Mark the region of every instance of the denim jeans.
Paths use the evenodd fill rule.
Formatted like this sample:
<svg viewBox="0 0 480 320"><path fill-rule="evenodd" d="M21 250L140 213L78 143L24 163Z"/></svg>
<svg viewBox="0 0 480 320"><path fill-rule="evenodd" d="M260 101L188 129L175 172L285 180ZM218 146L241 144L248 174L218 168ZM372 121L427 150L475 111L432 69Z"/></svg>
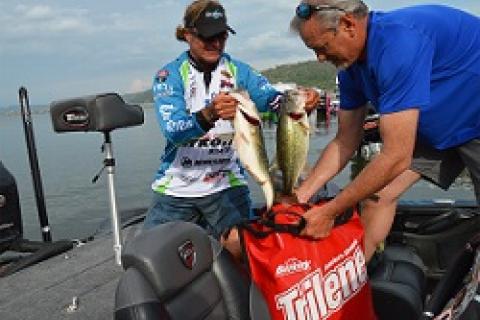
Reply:
<svg viewBox="0 0 480 320"><path fill-rule="evenodd" d="M168 222L181 220L196 223L203 227L216 238L218 239L223 232L243 219L248 219L251 215L251 202L248 187L243 186L239 187L233 187L211 195L195 198L175 197L154 192L153 201L147 213L144 224L144 229L149 229L159 224Z"/></svg>

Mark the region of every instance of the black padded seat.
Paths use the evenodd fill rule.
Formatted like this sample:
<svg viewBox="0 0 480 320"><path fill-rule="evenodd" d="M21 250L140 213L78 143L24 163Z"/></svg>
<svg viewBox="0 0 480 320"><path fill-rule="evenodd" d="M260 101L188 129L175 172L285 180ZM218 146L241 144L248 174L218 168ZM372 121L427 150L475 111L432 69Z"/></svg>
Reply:
<svg viewBox="0 0 480 320"><path fill-rule="evenodd" d="M383 253L376 257L377 261L374 270L370 270L370 280L375 309L379 320L417 320L422 314L425 295L425 288L426 282L423 264L421 260L411 249L404 247L393 247L386 249Z"/></svg>
<svg viewBox="0 0 480 320"><path fill-rule="evenodd" d="M414 265L426 273L427 268L422 260L418 254L414 250L414 249L406 246L394 245L390 245L385 248L382 254L384 260L395 261L401 261L408 262Z"/></svg>
<svg viewBox="0 0 480 320"><path fill-rule="evenodd" d="M127 104L120 95L113 93L104 93L102 94L92 95L88 96L62 100L52 102L50 108L51 117L54 130L59 133L64 132L76 132L80 131L91 132L109 132L116 129L137 126L143 124L144 120L143 110L140 106Z"/></svg>
<svg viewBox="0 0 480 320"><path fill-rule="evenodd" d="M125 320L170 319L174 320L215 319L231 319L235 320L250 319L250 314L262 314L262 310L266 310L262 303L252 312L249 307L251 296L257 303L260 297L251 286L248 277L239 270L228 252L221 247L217 241L208 236L204 230L195 224L184 222L170 222L145 231L127 245L122 255L122 263L126 271L121 278L117 288L115 302L115 320ZM256 319L268 319L268 316L260 315Z"/></svg>

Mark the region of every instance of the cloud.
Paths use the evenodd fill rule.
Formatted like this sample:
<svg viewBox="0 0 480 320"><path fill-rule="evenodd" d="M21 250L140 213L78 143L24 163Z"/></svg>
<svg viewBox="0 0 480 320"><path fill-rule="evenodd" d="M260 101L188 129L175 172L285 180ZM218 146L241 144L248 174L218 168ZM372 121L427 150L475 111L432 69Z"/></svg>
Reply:
<svg viewBox="0 0 480 320"><path fill-rule="evenodd" d="M3 28L0 32L0 39L7 39L11 41L19 40L23 40L31 38L36 39L40 38L53 40L61 36L69 37L88 36L95 38L99 35L103 35L111 32L109 35L119 34L125 32L134 32L143 31L147 28L141 16L133 16L128 14L128 12L113 12L107 13L95 12L92 8L88 9L80 8L67 8L58 6L36 5L31 6L23 5L17 5L12 10L5 6L0 6L0 24Z"/></svg>
<svg viewBox="0 0 480 320"><path fill-rule="evenodd" d="M286 32L281 33L281 32L270 31L262 33L250 38L246 41L245 46L248 50L257 51L265 51L263 50L272 51L276 51L280 50L282 51L290 49L296 49L296 42L294 37Z"/></svg>
<svg viewBox="0 0 480 320"><path fill-rule="evenodd" d="M44 5L38 5L30 6L22 5L18 5L14 10L21 14L27 19L45 19L51 17L53 13L51 7Z"/></svg>
<svg viewBox="0 0 480 320"><path fill-rule="evenodd" d="M159 12L166 11L166 9L170 9L173 8L177 9L179 4L179 1L177 0L163 0L160 2L156 2L152 4L147 4L146 7L149 10L154 10L154 11L158 10Z"/></svg>
<svg viewBox="0 0 480 320"><path fill-rule="evenodd" d="M0 16L0 24L3 28L0 32L0 39L7 39L11 41L20 40L24 40L30 38L52 38L56 36L60 33L74 33L87 33L95 31L88 19L88 11L83 9L65 9L44 5L36 5L32 6L18 5L11 10L3 6L0 7L2 13Z"/></svg>

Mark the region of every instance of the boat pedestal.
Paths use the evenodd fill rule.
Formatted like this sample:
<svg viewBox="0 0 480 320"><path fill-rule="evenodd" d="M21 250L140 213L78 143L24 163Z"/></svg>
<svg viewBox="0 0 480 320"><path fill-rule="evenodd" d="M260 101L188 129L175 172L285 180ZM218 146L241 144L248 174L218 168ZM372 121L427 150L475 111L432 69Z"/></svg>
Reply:
<svg viewBox="0 0 480 320"><path fill-rule="evenodd" d="M107 169L109 202L112 228L114 239L115 262L121 266L122 236L121 238L120 218L117 205L114 179L115 171L115 160L113 156L113 151L110 133L116 129L142 125L144 121L143 109L139 106L126 104L122 98L116 93L101 94L64 100L53 102L50 107L50 111L54 130L59 133L66 132L102 132L105 139L101 150L105 152L104 166L98 175L94 178L93 183L97 180L104 169Z"/></svg>

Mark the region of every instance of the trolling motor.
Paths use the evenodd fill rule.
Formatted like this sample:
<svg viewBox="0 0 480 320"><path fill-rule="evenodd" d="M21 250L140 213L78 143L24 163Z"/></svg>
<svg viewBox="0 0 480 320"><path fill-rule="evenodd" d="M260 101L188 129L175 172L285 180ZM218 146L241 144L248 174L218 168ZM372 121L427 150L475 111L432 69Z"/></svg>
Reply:
<svg viewBox="0 0 480 320"><path fill-rule="evenodd" d="M58 133L69 132L103 132L104 140L102 147L102 152L105 152L104 165L101 171L93 180L95 183L104 169L107 169L109 200L112 229L114 237L114 246L115 260L118 265L121 265L122 237L121 239L120 219L117 207L115 187L114 183L115 165L111 137L110 132L116 129L142 125L144 121L143 109L139 106L126 104L122 98L116 93L101 94L64 100L52 102L50 110L54 131Z"/></svg>
<svg viewBox="0 0 480 320"><path fill-rule="evenodd" d="M0 160L0 251L6 251L1 249L2 247L7 246L11 243L21 238L23 233L20 205L16 181Z"/></svg>
<svg viewBox="0 0 480 320"><path fill-rule="evenodd" d="M21 211L17 187L15 178L0 161L0 266L0 277L4 277L51 257L71 249L73 246L73 242L67 240L53 241L49 225L44 196L41 177L34 136L33 124L29 102L28 95L26 88L22 87L19 90L19 99L28 153L35 196L43 241L32 241L24 238L23 233Z"/></svg>

